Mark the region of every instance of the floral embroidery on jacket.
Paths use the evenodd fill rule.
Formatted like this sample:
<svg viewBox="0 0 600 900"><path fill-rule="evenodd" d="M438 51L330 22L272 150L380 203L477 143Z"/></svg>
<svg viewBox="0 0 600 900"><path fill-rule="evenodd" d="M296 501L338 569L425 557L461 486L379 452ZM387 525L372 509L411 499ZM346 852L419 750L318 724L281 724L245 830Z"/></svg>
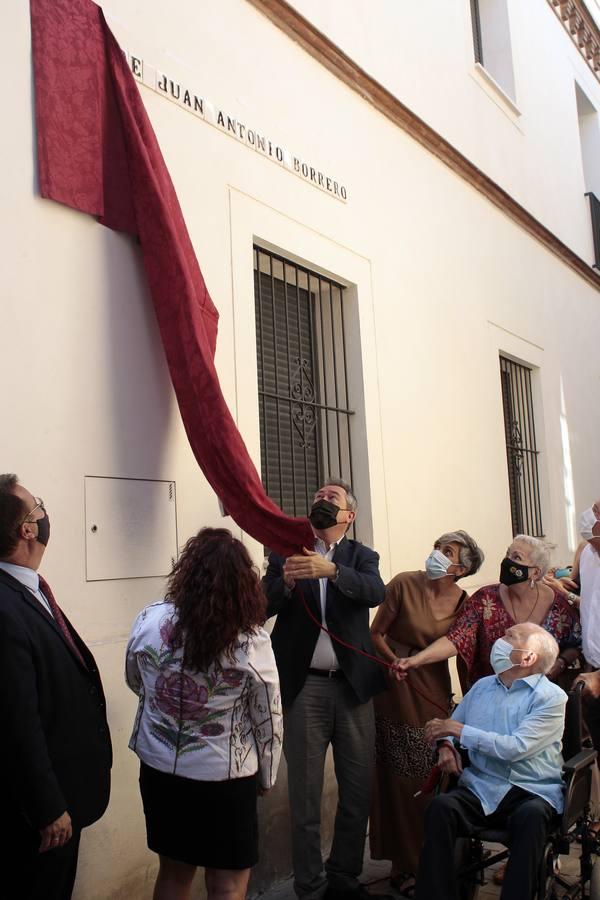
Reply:
<svg viewBox="0 0 600 900"><path fill-rule="evenodd" d="M264 786L270 786L275 776L281 748L281 712L277 672L268 634L260 629L253 635L239 635L232 662L221 656L204 673L183 669L183 649L172 644L174 609L169 603L157 603L144 609L134 624L127 651L126 673L128 684L139 696L139 706L130 745L144 761L163 769L198 778L206 777L202 769L207 768L209 780L248 775L260 767ZM199 763L185 762L191 754ZM260 660L258 668L252 664L251 659ZM208 753L206 763L199 761Z"/></svg>
<svg viewBox="0 0 600 900"><path fill-rule="evenodd" d="M238 688L244 678L243 673L233 668L224 669L216 662L208 673L200 673L193 676L182 671L182 652L173 646L172 640L173 626L172 616L168 615L159 624L159 632L162 642L159 648L146 643L138 658L140 666L147 670L154 670L157 674L154 684L154 696L150 703L150 708L161 713L161 719L150 727L151 733L162 743L174 751L177 758L183 754L200 750L207 745L203 737L213 737L224 733L224 725L216 720L230 713L231 707L214 710L209 703L216 695L229 693L233 687ZM177 669L166 675L161 673L172 668Z"/></svg>

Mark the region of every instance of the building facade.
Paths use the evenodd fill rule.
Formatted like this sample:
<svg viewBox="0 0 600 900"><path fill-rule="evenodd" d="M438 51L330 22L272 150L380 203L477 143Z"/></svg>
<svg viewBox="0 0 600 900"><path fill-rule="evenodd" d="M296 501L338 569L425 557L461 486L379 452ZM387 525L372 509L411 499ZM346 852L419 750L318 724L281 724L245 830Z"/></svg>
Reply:
<svg viewBox="0 0 600 900"><path fill-rule="evenodd" d="M486 551L486 564L467 589L497 580L499 563L514 533L525 531L553 541L555 563L568 563L577 543L576 514L599 494L600 284L600 214L600 33L583 0L421 0L419 4L358 0L225 0L221 3L108 0L102 6L132 68L172 176L206 282L221 314L216 363L226 398L270 495L289 512L305 514L314 487L328 474L351 478L360 503L356 536L379 551L383 577L421 566L438 534L458 527L470 531ZM72 210L38 198L28 5L7 3L1 13L5 72L3 275L3 370L6 385L3 470L13 471L47 503L54 531L44 565L57 597L96 654L105 684L115 751L113 796L106 816L83 837L76 899L149 898L156 862L146 849L135 759L126 746L137 702L123 684L123 655L130 626L139 608L161 596L170 562L187 537L204 525L226 525L245 540L259 563L264 549L225 518L189 449L174 398L135 242ZM262 802L262 859L254 878L255 891L290 874L284 765L278 785ZM330 782L326 798L328 834L335 789Z"/></svg>

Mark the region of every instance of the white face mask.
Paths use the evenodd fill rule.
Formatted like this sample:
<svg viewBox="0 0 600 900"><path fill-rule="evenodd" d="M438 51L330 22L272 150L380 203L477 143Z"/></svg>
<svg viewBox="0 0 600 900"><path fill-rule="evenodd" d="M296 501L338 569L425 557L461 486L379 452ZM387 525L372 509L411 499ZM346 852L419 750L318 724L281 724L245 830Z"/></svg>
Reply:
<svg viewBox="0 0 600 900"><path fill-rule="evenodd" d="M427 576L430 580L436 580L445 576L448 574L448 568L454 563L438 549L434 549L425 562L425 568Z"/></svg>
<svg viewBox="0 0 600 900"><path fill-rule="evenodd" d="M493 645L490 654L490 663L495 673L499 675L507 671L511 668L520 665L517 663L513 663L511 657L512 652L515 651L524 653L528 652L526 649L513 647L513 645L503 638L498 638Z"/></svg>
<svg viewBox="0 0 600 900"><path fill-rule="evenodd" d="M582 513L579 521L579 525L581 536L586 540L590 540L594 537L592 529L598 520L597 520L592 508L589 508Z"/></svg>

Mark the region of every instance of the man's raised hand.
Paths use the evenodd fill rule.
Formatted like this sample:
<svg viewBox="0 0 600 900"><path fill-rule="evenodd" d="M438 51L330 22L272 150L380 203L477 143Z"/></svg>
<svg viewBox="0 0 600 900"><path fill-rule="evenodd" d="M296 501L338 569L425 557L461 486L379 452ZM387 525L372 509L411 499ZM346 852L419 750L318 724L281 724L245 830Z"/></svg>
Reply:
<svg viewBox="0 0 600 900"><path fill-rule="evenodd" d="M286 561L284 567L284 578L288 584L287 578L295 581L302 579L309 579L330 578L335 576L337 569L336 565L320 554L316 552L303 548L303 554L289 557Z"/></svg>

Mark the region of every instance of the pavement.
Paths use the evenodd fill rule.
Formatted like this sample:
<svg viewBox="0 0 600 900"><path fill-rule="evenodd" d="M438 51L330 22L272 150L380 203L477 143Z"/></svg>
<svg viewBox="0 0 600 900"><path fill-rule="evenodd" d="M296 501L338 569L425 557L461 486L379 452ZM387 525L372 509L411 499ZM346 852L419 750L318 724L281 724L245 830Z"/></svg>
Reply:
<svg viewBox="0 0 600 900"><path fill-rule="evenodd" d="M407 895L399 893L390 887L389 876L391 865L389 861L380 861L372 860L367 849L365 854L364 865L361 881L366 885L369 892L376 894L388 894L399 900ZM272 886L268 891L259 895L260 900L297 900L294 893L292 878ZM477 896L477 900L499 900L502 887L494 885L492 880L493 874L502 864L498 864L486 870L486 883L480 887ZM561 856L561 875L573 881L579 873L579 845L573 845L570 856ZM488 847L493 851L501 849L499 845L489 844ZM562 897L562 892L559 888L558 897Z"/></svg>

